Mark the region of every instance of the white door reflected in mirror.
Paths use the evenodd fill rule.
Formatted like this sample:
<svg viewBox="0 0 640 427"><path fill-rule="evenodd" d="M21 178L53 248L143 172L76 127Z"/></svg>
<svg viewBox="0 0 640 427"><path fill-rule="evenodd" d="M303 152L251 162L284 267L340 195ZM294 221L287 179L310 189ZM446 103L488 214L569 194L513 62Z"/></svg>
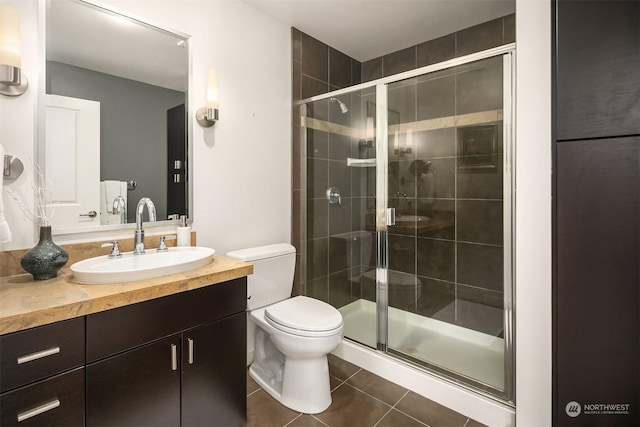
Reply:
<svg viewBox="0 0 640 427"><path fill-rule="evenodd" d="M45 142L46 174L51 184L52 196L50 200L56 206L52 219L52 227L62 227L93 226L101 223L98 215L90 215L89 212L100 212L100 102L54 95L46 95L46 135Z"/></svg>

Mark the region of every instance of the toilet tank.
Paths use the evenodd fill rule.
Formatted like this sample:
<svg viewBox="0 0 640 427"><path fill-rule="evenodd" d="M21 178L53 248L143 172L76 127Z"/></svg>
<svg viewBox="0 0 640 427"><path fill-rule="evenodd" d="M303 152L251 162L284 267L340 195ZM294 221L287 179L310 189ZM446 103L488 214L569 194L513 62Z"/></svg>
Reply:
<svg viewBox="0 0 640 427"><path fill-rule="evenodd" d="M275 244L238 250L227 253L228 257L252 263L255 271L247 279L247 308L251 310L290 298L293 284L296 256L295 248L289 244Z"/></svg>

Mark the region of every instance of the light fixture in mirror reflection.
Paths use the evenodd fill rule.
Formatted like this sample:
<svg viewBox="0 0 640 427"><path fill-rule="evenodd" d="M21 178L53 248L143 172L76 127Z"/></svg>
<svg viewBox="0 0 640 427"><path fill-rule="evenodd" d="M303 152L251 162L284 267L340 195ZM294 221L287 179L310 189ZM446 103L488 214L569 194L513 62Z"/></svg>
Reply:
<svg viewBox="0 0 640 427"><path fill-rule="evenodd" d="M53 220L54 233L86 232L89 228L135 223L135 200L145 197L152 199L156 205L158 220L178 219L182 215L191 216L192 201L189 196L192 182L189 178L190 128L187 116L189 85L189 36L162 28L83 0L46 0L46 96L40 101L41 127L38 157L53 185L56 214ZM90 211L101 212L95 217L83 215ZM122 206L126 206L126 215L122 215Z"/></svg>

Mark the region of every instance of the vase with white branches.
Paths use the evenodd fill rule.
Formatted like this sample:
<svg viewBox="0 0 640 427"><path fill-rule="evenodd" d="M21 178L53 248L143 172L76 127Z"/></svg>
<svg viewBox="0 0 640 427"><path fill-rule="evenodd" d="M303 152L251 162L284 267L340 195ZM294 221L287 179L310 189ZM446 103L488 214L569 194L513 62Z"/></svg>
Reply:
<svg viewBox="0 0 640 427"><path fill-rule="evenodd" d="M34 168L35 172L35 178L32 184L32 188L35 201L33 209L21 200L15 192L11 190L7 190L7 194L13 199L26 218L38 226L50 226L55 209L55 204L50 203L52 194L51 183L47 178L39 166L35 164Z"/></svg>
<svg viewBox="0 0 640 427"><path fill-rule="evenodd" d="M26 204L12 191L6 191L16 203L26 218L38 226L40 235L38 243L31 249L25 253L21 259L21 267L33 276L34 280L44 280L56 277L59 270L68 262L68 255L66 251L55 244L51 237L51 221L56 205L51 203L51 184L37 164L35 168L35 178L32 186L35 201L33 210Z"/></svg>

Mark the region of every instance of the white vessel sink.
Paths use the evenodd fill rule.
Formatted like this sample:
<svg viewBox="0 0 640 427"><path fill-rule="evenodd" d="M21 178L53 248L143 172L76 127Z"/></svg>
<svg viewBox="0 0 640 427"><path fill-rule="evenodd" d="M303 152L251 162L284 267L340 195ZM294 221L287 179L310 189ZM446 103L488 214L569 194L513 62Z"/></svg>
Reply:
<svg viewBox="0 0 640 427"><path fill-rule="evenodd" d="M123 253L121 257L109 259L107 255L91 258L74 263L70 268L78 282L89 284L101 284L126 282L147 279L184 272L204 266L211 263L215 250L204 247L171 247L165 252L160 252L155 249L147 249L144 255L135 255L131 252Z"/></svg>
<svg viewBox="0 0 640 427"><path fill-rule="evenodd" d="M426 216L407 215L403 215L401 216L397 216L395 220L396 224L409 223L416 223L420 222L420 223L429 221L430 218Z"/></svg>

